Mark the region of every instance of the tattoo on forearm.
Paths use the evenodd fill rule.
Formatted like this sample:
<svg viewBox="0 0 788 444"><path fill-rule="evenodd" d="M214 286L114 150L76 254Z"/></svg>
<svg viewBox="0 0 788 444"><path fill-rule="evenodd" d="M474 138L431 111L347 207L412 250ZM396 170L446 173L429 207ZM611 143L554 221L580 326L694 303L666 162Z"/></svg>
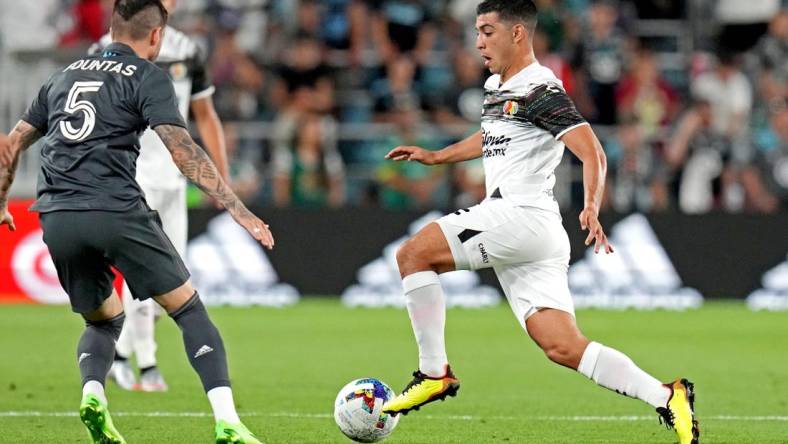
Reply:
<svg viewBox="0 0 788 444"><path fill-rule="evenodd" d="M9 136L9 144L4 147L0 147L0 207L6 206L8 199L8 192L13 182L19 161L19 154L26 149L41 137L41 133L36 128L24 121L19 121Z"/></svg>
<svg viewBox="0 0 788 444"><path fill-rule="evenodd" d="M221 177L215 165L204 150L194 142L186 130L180 127L169 125L160 125L154 129L170 152L176 165L185 176L209 195L218 201L232 214L242 217L251 214L227 185Z"/></svg>

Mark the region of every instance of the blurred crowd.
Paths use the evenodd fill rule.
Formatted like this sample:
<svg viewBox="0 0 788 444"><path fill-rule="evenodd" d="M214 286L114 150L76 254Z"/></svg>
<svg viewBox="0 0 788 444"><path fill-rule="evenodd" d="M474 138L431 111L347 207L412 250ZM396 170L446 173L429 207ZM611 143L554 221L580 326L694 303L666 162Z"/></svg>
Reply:
<svg viewBox="0 0 788 444"><path fill-rule="evenodd" d="M304 207L327 207L377 205L390 209L448 208L468 206L484 198L484 174L480 161L438 168L382 160L388 150L403 143L437 149L478 131L485 73L475 47L475 0L181 0L170 24L192 35L204 50L207 66L217 90L213 101L225 125L234 187L251 204ZM541 14L533 48L539 61L553 70L603 141L609 166L606 208L621 212L679 210L690 214L715 211L768 213L788 209L788 5L778 0L629 0L535 0ZM17 33L3 32L5 46L46 45L81 48L105 33L112 0L41 0L17 3L3 11L29 8L39 22L17 21L4 12L3 27L25 27ZM563 172L568 179L559 200L564 208L582 205L582 180L577 163L567 154ZM23 37L25 32L41 36L33 42Z"/></svg>

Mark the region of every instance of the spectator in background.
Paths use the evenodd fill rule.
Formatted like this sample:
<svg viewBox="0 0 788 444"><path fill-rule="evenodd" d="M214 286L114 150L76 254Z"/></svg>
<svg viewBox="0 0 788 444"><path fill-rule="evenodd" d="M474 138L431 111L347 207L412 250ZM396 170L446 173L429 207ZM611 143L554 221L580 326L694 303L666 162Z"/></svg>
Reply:
<svg viewBox="0 0 788 444"><path fill-rule="evenodd" d="M278 138L273 153L272 160L274 179L274 202L276 206L283 207L287 206L317 208L326 206L339 207L345 203L345 182L344 165L337 149L335 123L332 119L313 114L291 122L298 125L293 128L276 128L282 132L283 138Z"/></svg>
<svg viewBox="0 0 788 444"><path fill-rule="evenodd" d="M770 19L779 11L781 0L717 0L715 7L715 16L721 27L719 38L720 45L726 52L742 52L750 49L766 31Z"/></svg>
<svg viewBox="0 0 788 444"><path fill-rule="evenodd" d="M372 14L372 33L376 48L384 64L403 55L407 55L413 58L419 66L426 63L435 41L436 32L430 12L425 0L368 0Z"/></svg>
<svg viewBox="0 0 788 444"><path fill-rule="evenodd" d="M689 214L698 214L710 211L718 204L725 190L720 187L720 181L729 169L732 149L730 139L715 129L713 105L709 102L700 99L681 118L676 129L671 138L666 153L667 164L676 171L680 171L679 194L679 206L682 211ZM727 185L723 179L722 188Z"/></svg>
<svg viewBox="0 0 788 444"><path fill-rule="evenodd" d="M677 94L670 85L661 77L656 58L650 50L642 48L636 52L627 74L623 77L616 90L616 105L619 115L633 117L640 128L639 132L642 137L649 139L656 136L661 127L667 125L678 109L679 104Z"/></svg>
<svg viewBox="0 0 788 444"><path fill-rule="evenodd" d="M452 206L456 208L468 208L481 202L486 196L486 188L483 161L480 157L472 160L458 163L454 165L454 183L457 193Z"/></svg>
<svg viewBox="0 0 788 444"><path fill-rule="evenodd" d="M621 118L614 137L606 141L605 147L611 172L611 183L609 189L609 203L616 212L625 213L636 211L644 212L665 210L668 206L669 201L666 183L659 173L658 159L651 143L643 134L644 128L638 118L633 115L625 115Z"/></svg>
<svg viewBox="0 0 788 444"><path fill-rule="evenodd" d="M605 125L616 124L617 114L615 99L615 88L621 77L627 59L628 43L624 35L616 25L618 14L615 3L610 0L600 0L589 7L588 14L588 29L581 37L574 51L573 62L578 81L578 93L588 95L591 100L579 100L577 104L583 114L590 122ZM593 105L592 109L582 109L587 104Z"/></svg>
<svg viewBox="0 0 788 444"><path fill-rule="evenodd" d="M286 91L285 112L305 112L328 113L332 111L335 103L333 75L331 70L324 61L324 48L321 42L307 34L299 34L292 43L284 58L283 62L277 69L279 80L278 90L282 93Z"/></svg>
<svg viewBox="0 0 788 444"><path fill-rule="evenodd" d="M106 32L109 26L109 19L112 11L114 0L79 0L73 5L71 13L72 19L74 23L72 29L68 32L62 35L60 41L60 46L66 47L75 46L87 46L99 40Z"/></svg>
<svg viewBox="0 0 788 444"><path fill-rule="evenodd" d="M261 190L262 184L262 179L260 171L262 171L261 160L261 151L258 146L252 144L252 149L248 149L239 137L236 125L232 124L224 124L224 130L229 171L232 189L244 203L255 204L254 200Z"/></svg>
<svg viewBox="0 0 788 444"><path fill-rule="evenodd" d="M751 151L748 136L748 125L753 104L752 87L748 79L739 68L736 56L728 52L721 52L718 56L715 68L707 72L701 74L691 83L692 97L711 104L712 130L720 136L726 139L727 143L731 148L730 154L733 160L739 162L748 162L751 156Z"/></svg>
<svg viewBox="0 0 788 444"><path fill-rule="evenodd" d="M376 170L376 174L379 190L380 205L384 208L391 210L421 209L435 206L435 198L434 194L444 178L444 169L425 166L418 162L391 162L384 159L385 154L394 146L415 145L427 148L434 145L434 141L420 139L416 132L418 123L421 118L420 110L412 108L398 108L390 114L391 122L396 123L397 133L384 138L377 144L376 149L380 163Z"/></svg>
<svg viewBox="0 0 788 444"><path fill-rule="evenodd" d="M761 38L753 51L756 60L759 82L769 82L768 88L771 94L782 96L788 94L788 9L782 9L770 22L768 33Z"/></svg>
<svg viewBox="0 0 788 444"><path fill-rule="evenodd" d="M420 89L416 80L416 64L409 58L405 56L399 56L386 64L386 76L371 82L370 93L374 102L375 120L379 122L391 122L393 118L392 114L399 114L402 109L422 110L422 100L419 94Z"/></svg>
<svg viewBox="0 0 788 444"><path fill-rule="evenodd" d="M760 212L770 213L780 209L788 209L788 98L783 98L778 101L774 101L771 107L770 126L764 133L757 134L757 138L752 142L758 148L754 164L743 171L742 176L742 182L747 193L748 201L753 209Z"/></svg>
<svg viewBox="0 0 788 444"><path fill-rule="evenodd" d="M551 52L547 35L538 28L533 36L533 45L534 55L540 64L549 68L562 83L565 91L568 95L573 96L575 91L573 74L571 65L567 62L565 58L558 53Z"/></svg>
<svg viewBox="0 0 788 444"><path fill-rule="evenodd" d="M218 18L218 29L213 52L210 58L209 67L217 90L214 99L217 111L224 119L233 120L245 120L257 117L259 104L264 100L262 94L267 83L265 75L245 52L237 45L236 34L238 23L238 17L229 11Z"/></svg>
<svg viewBox="0 0 788 444"><path fill-rule="evenodd" d="M431 111L432 120L441 125L453 125L461 126L480 122L480 110L482 109L484 92L483 88L484 80L484 70L481 60L477 55L462 48L454 52L453 63L453 80L448 89L439 94L428 96L428 106ZM462 128L459 135L464 134L468 129Z"/></svg>
<svg viewBox="0 0 788 444"><path fill-rule="evenodd" d="M564 18L565 14L560 1L556 0L535 0L538 12L537 18L540 31L547 38L548 48L550 53L559 52L564 49L565 37Z"/></svg>

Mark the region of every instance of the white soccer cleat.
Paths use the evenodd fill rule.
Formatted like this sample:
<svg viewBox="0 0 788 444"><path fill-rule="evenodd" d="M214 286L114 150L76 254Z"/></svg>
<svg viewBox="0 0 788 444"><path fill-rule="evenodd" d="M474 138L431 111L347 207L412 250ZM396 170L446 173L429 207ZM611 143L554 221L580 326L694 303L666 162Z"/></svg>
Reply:
<svg viewBox="0 0 788 444"><path fill-rule="evenodd" d="M153 368L142 373L138 387L142 392L163 392L168 390L168 386L160 372L157 368Z"/></svg>
<svg viewBox="0 0 788 444"><path fill-rule="evenodd" d="M128 391L134 390L137 385L136 377L128 361L115 360L112 365L108 374L108 378L113 381L121 388Z"/></svg>

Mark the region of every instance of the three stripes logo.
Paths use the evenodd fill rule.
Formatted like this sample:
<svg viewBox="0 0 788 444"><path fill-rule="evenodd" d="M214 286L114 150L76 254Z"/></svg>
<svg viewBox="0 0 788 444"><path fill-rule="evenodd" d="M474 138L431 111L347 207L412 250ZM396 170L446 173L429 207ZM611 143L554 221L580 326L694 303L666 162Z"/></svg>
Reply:
<svg viewBox="0 0 788 444"><path fill-rule="evenodd" d="M765 273L762 278L762 288L756 290L747 297L747 304L750 309L755 310L788 310L788 256L785 261Z"/></svg>
<svg viewBox="0 0 788 444"><path fill-rule="evenodd" d="M193 357L196 359L197 358L201 356L211 352L215 350L214 349L207 345L202 345L198 350Z"/></svg>
<svg viewBox="0 0 788 444"><path fill-rule="evenodd" d="M576 308L639 309L665 309L680 310L700 307L704 299L697 290L683 286L682 281L652 228L645 216L638 214L633 214L620 221L611 228L609 239L616 248L616 254L594 254L592 246L586 250L585 258L571 265L569 272L569 285Z"/></svg>

